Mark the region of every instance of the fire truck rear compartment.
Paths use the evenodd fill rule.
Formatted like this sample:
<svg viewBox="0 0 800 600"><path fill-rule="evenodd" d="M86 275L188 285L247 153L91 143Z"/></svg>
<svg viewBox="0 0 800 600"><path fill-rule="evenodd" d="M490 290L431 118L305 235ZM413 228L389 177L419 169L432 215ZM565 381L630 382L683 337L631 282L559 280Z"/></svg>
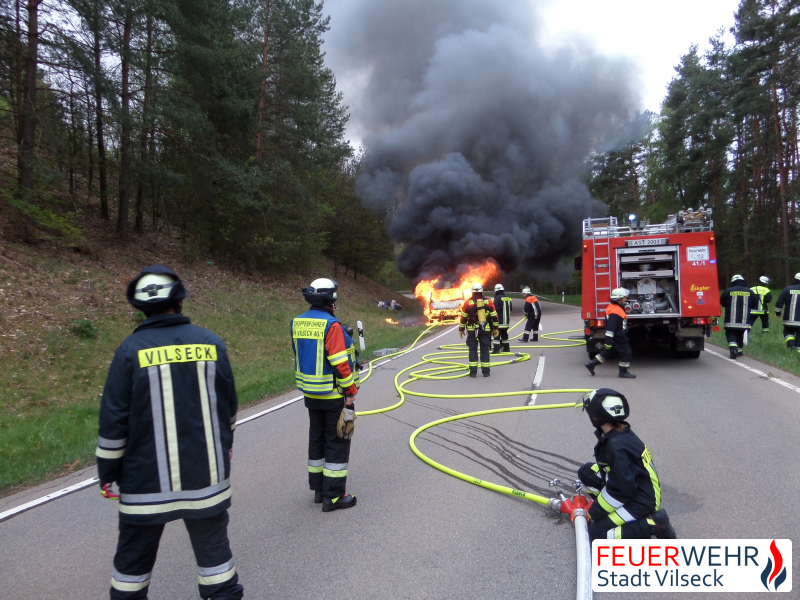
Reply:
<svg viewBox="0 0 800 600"><path fill-rule="evenodd" d="M632 248L618 249L619 279L621 286L629 290L630 294L624 307L631 321L642 318L649 318L657 314L674 318L680 316L677 293L679 288L677 279L679 266L677 247L667 247L659 250Z"/></svg>

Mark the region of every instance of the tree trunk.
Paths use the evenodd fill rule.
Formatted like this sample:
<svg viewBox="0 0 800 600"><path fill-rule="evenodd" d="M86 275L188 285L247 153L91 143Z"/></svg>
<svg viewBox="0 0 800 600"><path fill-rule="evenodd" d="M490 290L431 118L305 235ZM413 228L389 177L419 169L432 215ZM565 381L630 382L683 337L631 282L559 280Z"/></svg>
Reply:
<svg viewBox="0 0 800 600"><path fill-rule="evenodd" d="M23 114L24 80L23 58L22 47L23 49L21 22L21 11L20 0L16 0L15 7L16 12L15 19L16 41L15 50L15 70L14 68L15 84L14 111L15 117L15 130L17 145L21 145L22 136Z"/></svg>
<svg viewBox="0 0 800 600"><path fill-rule="evenodd" d="M270 4L270 0L266 0L265 7L265 20L264 37L262 61L262 76L261 93L259 103L259 114L257 130L256 149L256 158L260 158L262 154L263 140L263 131L264 109L266 103L267 81L268 55Z"/></svg>
<svg viewBox="0 0 800 600"><path fill-rule="evenodd" d="M124 18L123 33L123 44L120 58L122 79L121 100L122 109L121 118L120 163L119 185L120 187L117 232L124 241L128 237L131 188L130 153L132 127L130 115L130 46L132 23L131 7L127 6Z"/></svg>
<svg viewBox="0 0 800 600"><path fill-rule="evenodd" d="M94 131L92 123L92 105L91 98L87 95L86 102L86 123L88 135L88 141L87 154L88 162L87 185L87 207L90 206L92 193L94 172ZM91 89L87 83L86 90Z"/></svg>
<svg viewBox="0 0 800 600"><path fill-rule="evenodd" d="M142 234L143 230L144 206L145 166L147 162L148 138L149 127L148 118L149 107L151 99L152 83L152 52L153 20L152 13L148 12L147 19L147 33L146 66L145 83L142 120L142 130L140 140L140 163L138 187L137 192L135 214L136 212L135 229L137 233Z"/></svg>
<svg viewBox="0 0 800 600"><path fill-rule="evenodd" d="M786 285L790 285L790 255L789 220L788 201L786 191L786 187L787 171L784 159L783 144L781 137L781 124L778 106L778 99L776 87L774 85L772 89L773 101L774 123L776 139L776 145L777 159L779 168L781 211L783 242L784 270Z"/></svg>
<svg viewBox="0 0 800 600"><path fill-rule="evenodd" d="M102 98L102 73L100 39L101 17L100 0L95 0L95 8L93 28L94 38L93 53L95 73L94 78L95 104L98 160L98 174L101 218L109 221L110 215L108 202L107 181L106 152L104 141L104 122Z"/></svg>
<svg viewBox="0 0 800 600"><path fill-rule="evenodd" d="M23 91L21 141L18 151L18 173L20 186L25 190L33 190L33 179L35 140L35 130L37 121L36 106L37 73L38 65L38 8L41 0L28 0L27 9L27 50L25 58L25 79Z"/></svg>

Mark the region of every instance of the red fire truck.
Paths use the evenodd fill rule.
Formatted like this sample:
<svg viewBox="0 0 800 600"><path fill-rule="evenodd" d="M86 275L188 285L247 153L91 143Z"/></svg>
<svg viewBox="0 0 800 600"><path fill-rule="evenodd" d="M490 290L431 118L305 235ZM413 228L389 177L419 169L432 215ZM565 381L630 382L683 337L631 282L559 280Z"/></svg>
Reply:
<svg viewBox="0 0 800 600"><path fill-rule="evenodd" d="M604 348L605 309L609 305L611 289L622 287L628 289L630 294L624 306L628 319L629 336L634 344L641 339L668 343L674 356L697 358L704 347L704 337L709 337L720 313L719 294L712 209L704 207L698 210L689 209L670 216L663 225L637 221L635 215L631 215L628 225L620 225L616 217L600 219L586 219L583 223L582 254L575 259L575 268L582 271L582 315L588 354L592 357Z"/></svg>

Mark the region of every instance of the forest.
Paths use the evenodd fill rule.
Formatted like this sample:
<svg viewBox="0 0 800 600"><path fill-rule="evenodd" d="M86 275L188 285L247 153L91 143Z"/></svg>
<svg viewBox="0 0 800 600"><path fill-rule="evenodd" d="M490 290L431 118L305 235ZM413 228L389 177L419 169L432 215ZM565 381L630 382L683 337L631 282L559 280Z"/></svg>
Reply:
<svg viewBox="0 0 800 600"><path fill-rule="evenodd" d="M11 216L13 238L30 243L43 236L80 239L87 214L109 221L122 244L146 230L177 229L189 250L250 269L295 272L323 253L343 268L384 280L398 249L385 231L391 215L370 213L356 198L355 184L364 155L345 139L348 110L324 59L323 36L329 25L321 2L307 0L11 0L0 7L0 204ZM741 0L729 44L721 31L702 53L696 45L681 58L659 113L643 112L618 125L626 141L611 151L594 154L587 163L585 181L594 196L608 205L610 213L622 217L633 212L656 223L677 210L706 204L715 208L721 281L740 271L751 279L767 274L780 286L800 269L797 212L800 195L800 150L798 146L798 104L800 100L800 0Z"/></svg>

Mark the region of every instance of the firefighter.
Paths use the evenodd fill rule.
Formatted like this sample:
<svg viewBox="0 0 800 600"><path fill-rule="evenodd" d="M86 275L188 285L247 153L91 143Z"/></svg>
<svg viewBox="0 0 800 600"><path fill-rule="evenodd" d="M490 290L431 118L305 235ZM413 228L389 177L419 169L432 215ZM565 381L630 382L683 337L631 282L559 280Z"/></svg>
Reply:
<svg viewBox="0 0 800 600"><path fill-rule="evenodd" d="M788 349L800 352L800 346L797 341L800 334L800 273L796 273L794 277L795 284L787 287L781 292L775 305L775 313L779 318L783 311L783 334Z"/></svg>
<svg viewBox="0 0 800 600"><path fill-rule="evenodd" d="M721 306L725 308L724 326L726 338L729 346L730 358L734 360L739 356L743 355L744 338L750 327L750 312L752 307L757 307L759 300L758 295L751 289L745 285L745 279L742 275L736 274L731 279L732 286L722 292L720 300Z"/></svg>
<svg viewBox="0 0 800 600"><path fill-rule="evenodd" d="M355 368L355 350L353 340L334 315L338 293L338 284L331 279L321 278L313 281L309 287L302 289L303 298L312 306L308 311L292 320L291 327L297 388L303 393L305 405L309 414L308 479L310 489L314 491L314 502L322 505L322 513L356 506L356 497L345 492L351 441L355 418L354 399L360 385L358 372Z"/></svg>
<svg viewBox="0 0 800 600"><path fill-rule="evenodd" d="M539 333L538 335L541 316L541 308L537 297L532 294L529 287L524 287L522 290L523 297L525 298L524 311L527 318L521 342L526 343L529 341L538 342Z"/></svg>
<svg viewBox="0 0 800 600"><path fill-rule="evenodd" d="M584 365L592 375L596 375L593 368L609 359L616 354L619 358L619 369L618 378L636 378L636 376L628 371L632 356L632 352L627 332L627 314L623 307L629 294L628 290L624 288L617 288L612 291L609 304L606 309L605 343L604 348L597 356Z"/></svg>
<svg viewBox="0 0 800 600"><path fill-rule="evenodd" d="M510 352L510 345L508 332L510 327L511 313L513 309L512 299L506 295L504 288L502 284L495 284L495 292L494 305L498 319L499 336L494 341L494 345L493 354L499 354L501 351L506 352Z"/></svg>
<svg viewBox="0 0 800 600"><path fill-rule="evenodd" d="M762 325L762 333L769 333L769 317L768 306L772 299L771 289L769 288L770 280L767 276L763 276L759 278L760 285L750 288L755 292L758 297L758 306L751 310L749 320L751 327L759 317Z"/></svg>
<svg viewBox="0 0 800 600"><path fill-rule="evenodd" d="M175 272L159 264L146 267L127 287L127 301L147 317L117 349L109 370L100 406L98 447L96 451L99 480L102 496L119 501L119 539L113 562L110 599L146 599L160 540L166 523L183 518L198 564L199 593L202 598L233 599L243 598L227 535L232 447L238 401L232 370L221 338L194 324L180 312L187 291ZM113 481L119 485L119 495L111 491Z"/></svg>
<svg viewBox="0 0 800 600"><path fill-rule="evenodd" d="M594 450L595 462L583 465L578 471L578 475L586 490L595 499L589 509L590 524L589 533L591 539L650 539L653 534L658 538L673 539L677 538L666 511L661 508L662 491L659 478L649 450L631 429L626 420L631 413L625 395L603 387L584 396L584 407L594 427L597 440Z"/></svg>
<svg viewBox="0 0 800 600"><path fill-rule="evenodd" d="M459 334L463 340L466 331L467 338L466 343L469 349L469 377L476 377L479 363L484 377L490 377L490 339L499 337L498 318L493 302L483 298L483 286L477 282L472 288L472 297L466 300L461 307ZM478 347L480 346L480 362L478 355Z"/></svg>

